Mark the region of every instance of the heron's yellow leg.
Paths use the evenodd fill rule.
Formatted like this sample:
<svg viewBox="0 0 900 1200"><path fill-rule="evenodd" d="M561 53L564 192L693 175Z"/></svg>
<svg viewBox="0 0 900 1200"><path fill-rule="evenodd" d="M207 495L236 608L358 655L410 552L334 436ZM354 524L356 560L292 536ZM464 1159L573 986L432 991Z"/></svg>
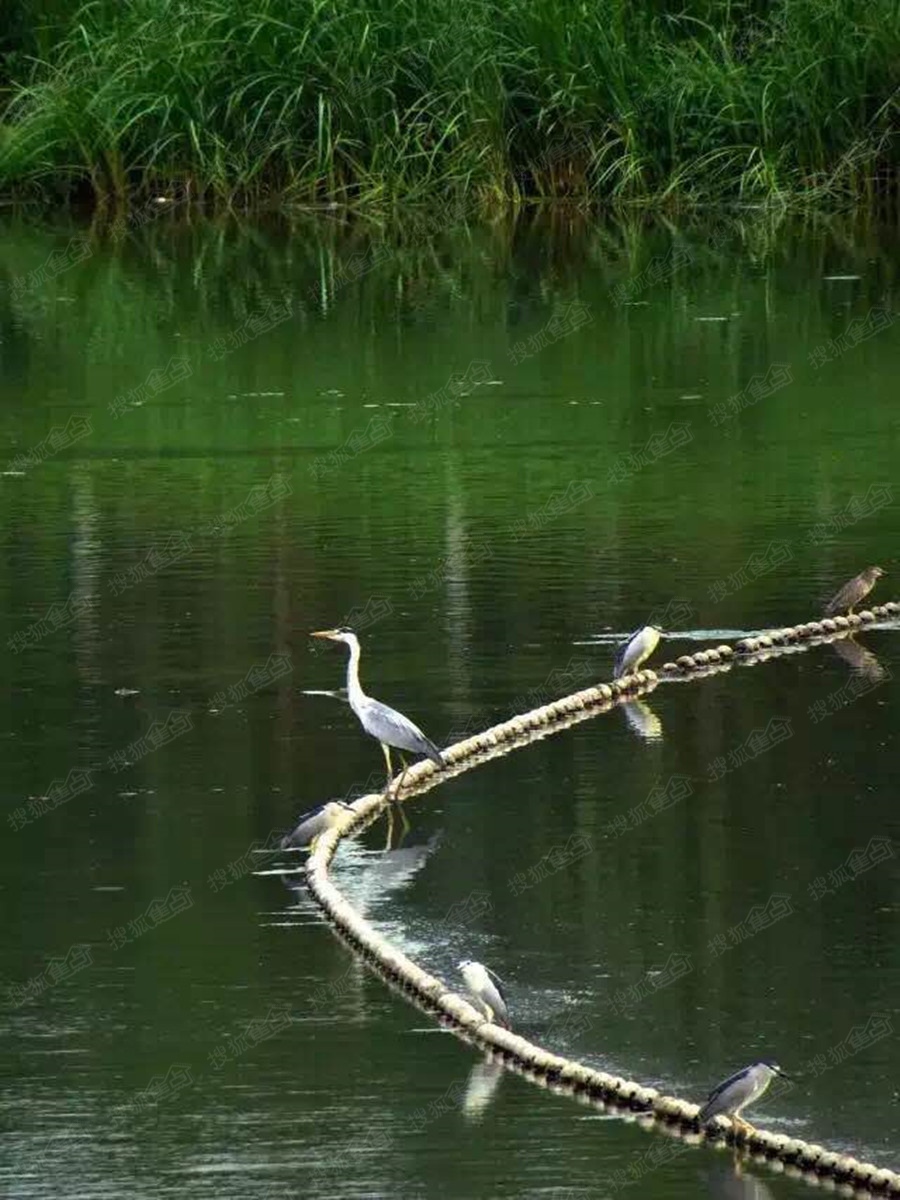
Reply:
<svg viewBox="0 0 900 1200"><path fill-rule="evenodd" d="M399 814L402 828L398 847L410 829L410 824L399 798L404 782L406 773L409 765L402 751L398 751L403 765L403 769L396 787L394 793L393 803L396 807Z"/></svg>
<svg viewBox="0 0 900 1200"><path fill-rule="evenodd" d="M389 798L386 806L387 824L387 835L384 850L387 851L393 848L393 840L395 821L395 811L399 814L401 826L400 835L397 841L397 849L401 845L406 834L411 827L402 806L394 799Z"/></svg>
<svg viewBox="0 0 900 1200"><path fill-rule="evenodd" d="M393 775L393 770L390 749L385 743L380 743L385 757L387 768L387 781L385 795L390 799L390 786Z"/></svg>
<svg viewBox="0 0 900 1200"><path fill-rule="evenodd" d="M746 1138L750 1136L756 1132L754 1127L747 1121L736 1114L732 1119L736 1131Z"/></svg>

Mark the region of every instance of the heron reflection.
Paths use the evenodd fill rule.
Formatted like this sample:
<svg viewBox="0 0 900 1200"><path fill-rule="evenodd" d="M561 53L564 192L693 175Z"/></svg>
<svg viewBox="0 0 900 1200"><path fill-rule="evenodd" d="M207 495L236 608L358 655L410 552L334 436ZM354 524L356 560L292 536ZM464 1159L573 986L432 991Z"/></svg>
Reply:
<svg viewBox="0 0 900 1200"><path fill-rule="evenodd" d="M461 1107L464 1115L470 1119L477 1120L481 1118L493 1099L505 1070L500 1062L485 1058L476 1062L466 1082L466 1088Z"/></svg>
<svg viewBox="0 0 900 1200"><path fill-rule="evenodd" d="M364 911L370 911L373 904L409 886L439 844L443 834L439 830L425 842L390 849L377 853L360 849L360 871L347 881L346 890L354 902Z"/></svg>
<svg viewBox="0 0 900 1200"><path fill-rule="evenodd" d="M638 737L648 740L660 740L663 736L663 728L660 720L647 703L641 699L635 699L625 703L621 706L630 727Z"/></svg>
<svg viewBox="0 0 900 1200"><path fill-rule="evenodd" d="M887 674L886 670L874 653L854 640L851 636L831 643L838 656L849 665L853 673L873 683L879 682L885 678Z"/></svg>
<svg viewBox="0 0 900 1200"><path fill-rule="evenodd" d="M709 1193L713 1200L774 1200L772 1191L763 1180L752 1174L743 1174L741 1158L737 1156L731 1166L717 1164L708 1174Z"/></svg>

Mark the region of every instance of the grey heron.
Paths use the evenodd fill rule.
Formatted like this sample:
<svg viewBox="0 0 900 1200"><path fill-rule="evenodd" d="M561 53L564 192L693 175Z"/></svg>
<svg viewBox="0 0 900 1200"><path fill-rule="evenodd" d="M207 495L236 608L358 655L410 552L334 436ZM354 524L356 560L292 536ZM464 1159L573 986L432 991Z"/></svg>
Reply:
<svg viewBox="0 0 900 1200"><path fill-rule="evenodd" d="M294 830L282 839L282 848L311 845L315 839L333 825L344 811L353 811L352 805L340 800L326 802L311 809L301 815Z"/></svg>
<svg viewBox="0 0 900 1200"><path fill-rule="evenodd" d="M360 644L353 630L342 628L313 632L310 636L344 643L350 651L347 669L347 691L350 705L366 732L379 741L384 754L388 773L387 778L386 797L390 800L390 785L393 774L390 748L398 749L404 768L396 790L399 794L408 765L404 752L426 756L440 768L445 766L441 753L435 745L411 720L395 709L369 696L364 692L359 679Z"/></svg>
<svg viewBox="0 0 900 1200"><path fill-rule="evenodd" d="M824 609L824 616L831 616L841 613L845 608L850 615L855 607L871 592L877 581L885 572L879 566L872 566L862 572L847 583L833 596Z"/></svg>
<svg viewBox="0 0 900 1200"><path fill-rule="evenodd" d="M614 672L614 679L618 679L637 671L640 667L650 656L658 645L662 631L658 627L650 625L637 628L626 642L621 645L615 659Z"/></svg>
<svg viewBox="0 0 900 1200"><path fill-rule="evenodd" d="M505 997L502 988L502 982L496 974L482 964L472 960L462 960L458 965L468 988L486 1015L488 1020L505 1028L510 1028L509 1016Z"/></svg>
<svg viewBox="0 0 900 1200"><path fill-rule="evenodd" d="M753 1127L740 1116L742 1110L761 1097L776 1076L788 1077L778 1064L766 1061L759 1061L737 1072L721 1083L711 1092L707 1101L698 1114L698 1120L702 1127L719 1114L729 1117L737 1130L745 1134L753 1131Z"/></svg>

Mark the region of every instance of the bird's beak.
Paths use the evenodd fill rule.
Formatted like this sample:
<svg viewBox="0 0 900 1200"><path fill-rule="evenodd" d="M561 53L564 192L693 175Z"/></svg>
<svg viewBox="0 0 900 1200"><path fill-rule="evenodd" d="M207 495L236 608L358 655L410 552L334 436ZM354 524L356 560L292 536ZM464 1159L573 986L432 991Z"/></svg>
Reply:
<svg viewBox="0 0 900 1200"><path fill-rule="evenodd" d="M782 1069L779 1069L778 1073L781 1077L786 1079L789 1081L794 1082L794 1078Z"/></svg>
<svg viewBox="0 0 900 1200"><path fill-rule="evenodd" d="M333 640L337 640L337 630L327 630L325 631L310 632L310 637Z"/></svg>

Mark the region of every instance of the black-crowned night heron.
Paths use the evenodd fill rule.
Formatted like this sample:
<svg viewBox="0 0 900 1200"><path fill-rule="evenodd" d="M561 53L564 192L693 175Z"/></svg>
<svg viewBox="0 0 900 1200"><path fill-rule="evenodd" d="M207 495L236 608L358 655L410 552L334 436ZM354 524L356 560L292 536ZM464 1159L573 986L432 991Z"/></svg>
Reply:
<svg viewBox="0 0 900 1200"><path fill-rule="evenodd" d="M323 833L332 826L344 812L353 811L351 805L343 801L329 801L307 811L301 815L294 830L282 839L282 847L296 846L301 847L310 845Z"/></svg>
<svg viewBox="0 0 900 1200"><path fill-rule="evenodd" d="M658 645L662 631L657 626L649 625L643 627L639 627L620 648L616 656L614 668L614 679L621 678L637 671L640 667L650 656Z"/></svg>
<svg viewBox="0 0 900 1200"><path fill-rule="evenodd" d="M828 603L825 608L824 615L831 616L841 613L845 610L852 615L854 607L860 603L871 591L880 577L884 575L884 571L879 566L873 566L868 568L844 585Z"/></svg>
<svg viewBox="0 0 900 1200"><path fill-rule="evenodd" d="M369 696L363 691L359 679L360 644L354 632L346 627L332 630L313 632L310 636L341 642L349 647L350 653L347 669L347 689L350 706L360 721L365 731L380 742L387 765L387 781L386 796L390 799L390 784L393 773L390 748L399 750L404 769L397 787L398 794L408 767L403 751L426 756L441 769L445 764L440 752L433 742L410 720L398 711Z"/></svg>
<svg viewBox="0 0 900 1200"><path fill-rule="evenodd" d="M505 1028L510 1028L509 1016L505 997L502 990L502 983L498 976L480 963L470 960L463 960L458 965L468 989L484 1011L488 1020Z"/></svg>
<svg viewBox="0 0 900 1200"><path fill-rule="evenodd" d="M698 1120L702 1127L719 1114L730 1118L738 1130L744 1133L753 1132L753 1126L740 1117L741 1111L762 1096L776 1076L788 1077L778 1064L765 1061L759 1061L739 1071L721 1083L711 1092L707 1101L698 1114Z"/></svg>

